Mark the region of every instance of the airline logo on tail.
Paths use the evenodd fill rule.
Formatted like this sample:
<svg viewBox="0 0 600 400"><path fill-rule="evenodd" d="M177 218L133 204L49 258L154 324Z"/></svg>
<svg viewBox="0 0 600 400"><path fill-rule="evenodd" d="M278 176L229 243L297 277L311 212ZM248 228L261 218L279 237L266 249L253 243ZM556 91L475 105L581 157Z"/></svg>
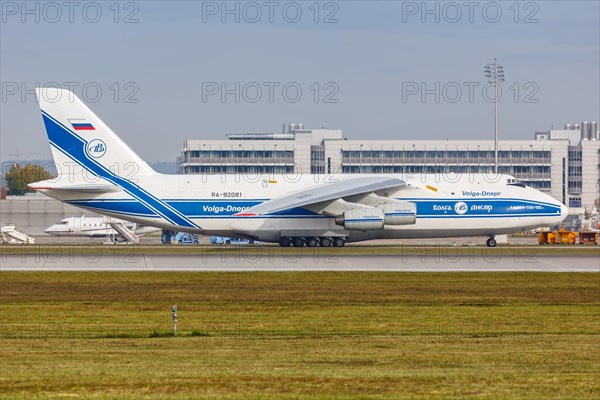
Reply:
<svg viewBox="0 0 600 400"><path fill-rule="evenodd" d="M106 146L106 145L103 141L98 139L94 139L87 144L86 151L88 155L94 158L99 158L103 156L106 152L107 147Z"/></svg>
<svg viewBox="0 0 600 400"><path fill-rule="evenodd" d="M69 122L75 131L94 131L95 129L93 125L86 120L84 119L69 119Z"/></svg>

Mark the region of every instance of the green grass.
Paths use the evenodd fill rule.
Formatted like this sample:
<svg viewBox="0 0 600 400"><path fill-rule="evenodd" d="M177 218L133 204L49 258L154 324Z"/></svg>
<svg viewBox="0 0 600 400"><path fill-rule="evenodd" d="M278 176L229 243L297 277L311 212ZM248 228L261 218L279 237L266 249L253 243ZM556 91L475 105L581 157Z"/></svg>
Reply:
<svg viewBox="0 0 600 400"><path fill-rule="evenodd" d="M350 272L242 273L199 273L1 272L0 277L0 397L5 398L59 398L63 397L181 399L202 397L215 398L337 398L486 399L513 398L594 399L600 397L600 275L595 273L357 273ZM179 306L178 336L173 336L170 306L174 303Z"/></svg>

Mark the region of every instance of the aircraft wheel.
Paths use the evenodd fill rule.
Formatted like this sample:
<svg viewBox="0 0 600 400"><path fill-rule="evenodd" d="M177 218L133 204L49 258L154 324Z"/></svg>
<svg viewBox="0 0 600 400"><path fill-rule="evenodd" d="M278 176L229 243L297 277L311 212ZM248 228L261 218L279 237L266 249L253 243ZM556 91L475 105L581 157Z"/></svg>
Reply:
<svg viewBox="0 0 600 400"><path fill-rule="evenodd" d="M324 237L320 238L320 246L323 247L327 247L331 246L332 242L333 241L329 238L327 237Z"/></svg>
<svg viewBox="0 0 600 400"><path fill-rule="evenodd" d="M308 237L310 238L306 238L306 246L309 247L315 247L319 244L319 240L317 238L313 237Z"/></svg>
<svg viewBox="0 0 600 400"><path fill-rule="evenodd" d="M488 238L486 243L488 247L496 247L497 243L494 237L489 237L491 238Z"/></svg>
<svg viewBox="0 0 600 400"><path fill-rule="evenodd" d="M295 247L303 247L305 243L304 239L300 237L296 237L292 239L292 245Z"/></svg>
<svg viewBox="0 0 600 400"><path fill-rule="evenodd" d="M343 247L345 244L345 240L343 238L339 237L333 239L333 246L336 247Z"/></svg>
<svg viewBox="0 0 600 400"><path fill-rule="evenodd" d="M290 247L290 246L292 242L289 238L285 238L285 237L280 239L279 244L282 247Z"/></svg>

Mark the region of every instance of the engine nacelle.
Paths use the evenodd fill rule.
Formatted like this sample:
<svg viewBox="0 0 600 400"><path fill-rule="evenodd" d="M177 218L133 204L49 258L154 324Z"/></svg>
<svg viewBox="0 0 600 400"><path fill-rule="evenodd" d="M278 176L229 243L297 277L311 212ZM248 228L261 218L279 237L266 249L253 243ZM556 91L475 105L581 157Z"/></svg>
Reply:
<svg viewBox="0 0 600 400"><path fill-rule="evenodd" d="M369 207L370 208L363 208L344 211L343 215L336 217L336 224L342 226L348 230L358 230L362 231L371 230L381 230L384 226L384 212L382 209Z"/></svg>
<svg viewBox="0 0 600 400"><path fill-rule="evenodd" d="M416 203L405 202L395 201L392 203L387 203L377 206L382 208L384 212L384 223L387 225L407 225L416 223Z"/></svg>

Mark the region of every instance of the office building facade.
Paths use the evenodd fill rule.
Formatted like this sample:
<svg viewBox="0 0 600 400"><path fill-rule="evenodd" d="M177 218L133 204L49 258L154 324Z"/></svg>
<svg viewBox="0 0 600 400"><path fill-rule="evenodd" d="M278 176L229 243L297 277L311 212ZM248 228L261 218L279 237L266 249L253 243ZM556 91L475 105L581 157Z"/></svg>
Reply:
<svg viewBox="0 0 600 400"><path fill-rule="evenodd" d="M458 174L488 173L490 179L494 179L494 142L489 140L348 140L344 138L341 130L319 129L306 129L300 124L292 124L281 133L252 133L227 135L227 140L187 140L178 159L179 171L184 174L216 174L223 173L252 175L261 174L351 174L387 173L404 174L437 174L440 180L451 180ZM572 213L579 214L586 210L597 211L600 194L600 139L596 123L566 124L565 129L536 132L532 140L503 140L499 142L499 173L512 175L527 185L543 191L570 207Z"/></svg>

